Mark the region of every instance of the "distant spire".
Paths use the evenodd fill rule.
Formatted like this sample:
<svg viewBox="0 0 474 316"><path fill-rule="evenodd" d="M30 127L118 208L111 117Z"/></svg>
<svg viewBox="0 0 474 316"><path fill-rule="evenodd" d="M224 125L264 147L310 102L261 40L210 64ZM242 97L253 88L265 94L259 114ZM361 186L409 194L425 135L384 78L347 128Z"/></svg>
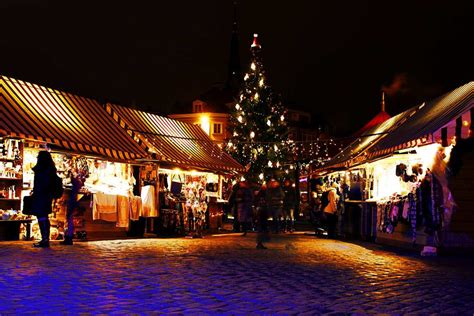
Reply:
<svg viewBox="0 0 474 316"><path fill-rule="evenodd" d="M231 38L230 51L228 70L227 88L228 87L236 92L239 89L241 77L241 70L239 48L238 34L237 11L237 1L233 2L234 13Z"/></svg>
<svg viewBox="0 0 474 316"><path fill-rule="evenodd" d="M381 111L384 112L385 112L385 93L382 89L382 94L381 107Z"/></svg>

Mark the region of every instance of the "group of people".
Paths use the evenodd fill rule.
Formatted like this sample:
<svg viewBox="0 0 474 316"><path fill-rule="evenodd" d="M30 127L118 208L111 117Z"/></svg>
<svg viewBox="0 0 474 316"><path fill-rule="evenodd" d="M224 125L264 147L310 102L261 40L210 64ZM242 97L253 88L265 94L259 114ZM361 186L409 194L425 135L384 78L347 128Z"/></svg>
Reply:
<svg viewBox="0 0 474 316"><path fill-rule="evenodd" d="M259 187L254 187L250 181L245 180L235 184L229 199L229 205L233 213L236 224L235 229L242 230L242 236L247 235L247 232L255 227L258 231L257 238L257 249L267 249L262 243L268 238L268 234L270 229L275 233L286 231L290 232L294 231L294 214L296 198L294 188L290 180L285 180L283 186L273 177L268 183L264 183ZM270 228L268 222L268 218L272 218L272 224Z"/></svg>
<svg viewBox="0 0 474 316"><path fill-rule="evenodd" d="M38 155L36 165L33 167L34 175L32 198L32 213L37 217L41 235L41 240L33 245L34 247L43 248L47 248L51 245L49 244L50 232L50 227L49 214L52 214L54 180L57 175L57 169L49 151L40 151ZM85 177L77 167L71 166L70 174L70 178L72 186L67 203L66 220L67 218L67 229L64 239L60 244L67 245L72 245L74 230L73 216L79 205L77 200L79 191L84 183Z"/></svg>

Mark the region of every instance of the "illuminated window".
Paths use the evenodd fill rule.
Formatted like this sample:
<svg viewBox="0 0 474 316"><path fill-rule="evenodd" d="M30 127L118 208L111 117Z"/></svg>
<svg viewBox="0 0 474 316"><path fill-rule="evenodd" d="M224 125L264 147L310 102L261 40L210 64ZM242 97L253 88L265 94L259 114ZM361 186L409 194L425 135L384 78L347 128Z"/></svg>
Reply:
<svg viewBox="0 0 474 316"><path fill-rule="evenodd" d="M222 123L214 123L213 126L213 134L221 134L222 132Z"/></svg>

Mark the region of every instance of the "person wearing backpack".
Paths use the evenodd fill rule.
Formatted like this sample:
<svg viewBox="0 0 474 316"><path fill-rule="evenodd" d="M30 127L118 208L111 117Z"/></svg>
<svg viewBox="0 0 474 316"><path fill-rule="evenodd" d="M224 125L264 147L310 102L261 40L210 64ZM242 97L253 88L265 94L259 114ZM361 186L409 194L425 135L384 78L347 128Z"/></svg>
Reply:
<svg viewBox="0 0 474 316"><path fill-rule="evenodd" d="M40 151L38 155L36 164L32 169L34 172L32 208L32 214L37 217L41 235L41 241L34 244L34 247L45 248L49 248L50 224L48 216L52 211L52 203L54 198L55 184L57 175L57 171L53 160L50 153L47 151Z"/></svg>

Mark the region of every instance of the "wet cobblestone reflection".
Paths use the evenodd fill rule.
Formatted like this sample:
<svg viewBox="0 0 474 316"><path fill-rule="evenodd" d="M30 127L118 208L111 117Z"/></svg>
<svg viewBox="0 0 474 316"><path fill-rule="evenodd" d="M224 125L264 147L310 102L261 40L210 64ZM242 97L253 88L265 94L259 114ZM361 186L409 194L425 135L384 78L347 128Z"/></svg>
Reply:
<svg viewBox="0 0 474 316"><path fill-rule="evenodd" d="M71 248L53 244L51 249L35 249L25 242L0 242L0 314L22 314L34 312L42 314L88 313L93 314L238 314L297 314L305 315L333 313L379 313L398 314L402 313L425 314L431 313L472 314L474 310L474 281L473 260L455 257L437 258L421 258L415 254L401 254L385 251L373 244L355 244L300 235L280 235L268 243L269 250L255 250L255 235L249 234L246 238L236 235L190 239L149 239L102 241L77 243Z"/></svg>

